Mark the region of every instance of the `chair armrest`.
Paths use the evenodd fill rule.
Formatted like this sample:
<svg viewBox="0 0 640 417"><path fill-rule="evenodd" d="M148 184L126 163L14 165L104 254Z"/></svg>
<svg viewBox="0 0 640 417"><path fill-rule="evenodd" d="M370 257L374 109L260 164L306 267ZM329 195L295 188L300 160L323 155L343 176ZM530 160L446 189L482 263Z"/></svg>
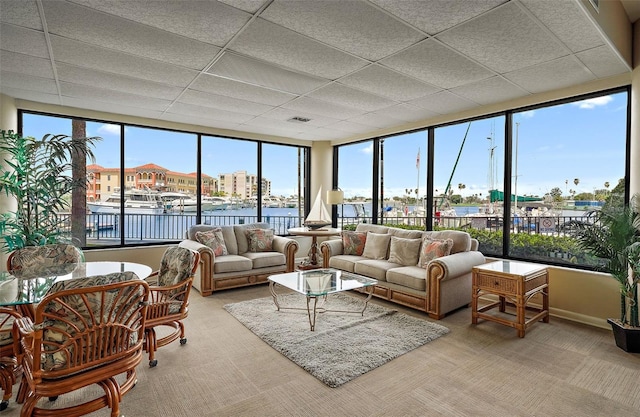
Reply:
<svg viewBox="0 0 640 417"><path fill-rule="evenodd" d="M484 255L480 252L476 251L469 251L467 252L462 252L434 259L435 260L430 261L427 267L428 272L427 279L447 280L452 279L465 274L471 273L473 267L485 263Z"/></svg>
<svg viewBox="0 0 640 417"><path fill-rule="evenodd" d="M215 256L211 248L192 240L188 239L180 242L179 246L197 251L200 255L199 273L200 281L198 285L194 285L200 292L202 296L207 296L212 294L213 290L213 268L215 260ZM199 275L196 272L196 277Z"/></svg>
<svg viewBox="0 0 640 417"><path fill-rule="evenodd" d="M331 239L323 241L320 245L320 249L323 260L323 268L329 268L329 258L332 256L339 255L343 254L344 249L341 237L338 239Z"/></svg>
<svg viewBox="0 0 640 417"><path fill-rule="evenodd" d="M181 305L180 312L182 313L188 305L188 299L193 280L193 278L188 278L174 285L162 286L149 286L149 304L147 308L147 318L150 319L167 315L169 306L178 304Z"/></svg>
<svg viewBox="0 0 640 417"><path fill-rule="evenodd" d="M292 272L295 268L295 255L299 247L298 242L294 239L281 236L274 236L273 243L273 249L285 255L287 272Z"/></svg>

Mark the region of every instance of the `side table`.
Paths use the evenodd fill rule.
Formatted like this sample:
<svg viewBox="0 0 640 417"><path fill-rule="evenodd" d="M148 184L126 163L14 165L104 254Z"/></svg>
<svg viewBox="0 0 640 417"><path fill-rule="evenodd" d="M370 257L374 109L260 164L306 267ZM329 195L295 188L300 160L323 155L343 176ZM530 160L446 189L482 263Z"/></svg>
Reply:
<svg viewBox="0 0 640 417"><path fill-rule="evenodd" d="M534 323L542 319L544 323L549 323L549 297L548 270L544 265L540 265L514 261L504 260L489 263L473 267L472 274L472 324L478 324L478 318L496 322L504 325L516 328L518 337L524 337L526 329ZM487 314L488 311L498 307L500 312L504 313L507 302L514 305L516 309L515 321L507 319L504 315L492 314ZM478 298L486 294L497 295L500 300L478 308ZM542 308L527 307L527 303L535 294L541 294L542 300ZM536 314L529 318L524 314L527 309L534 310Z"/></svg>
<svg viewBox="0 0 640 417"><path fill-rule="evenodd" d="M317 237L325 237L329 236L340 235L342 229L336 228L332 228L326 227L315 229L304 227L300 227L296 228L292 228L288 229L288 233L292 235L305 236L309 236L312 238L312 242L310 250L308 254L309 258L309 262L305 265L298 266L298 269L314 269L323 267L318 262L318 252Z"/></svg>

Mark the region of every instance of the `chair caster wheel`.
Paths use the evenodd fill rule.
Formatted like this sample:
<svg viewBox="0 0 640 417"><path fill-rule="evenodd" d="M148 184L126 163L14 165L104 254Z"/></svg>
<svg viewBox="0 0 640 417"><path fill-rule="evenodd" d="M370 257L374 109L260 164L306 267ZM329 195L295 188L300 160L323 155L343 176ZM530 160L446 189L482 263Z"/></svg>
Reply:
<svg viewBox="0 0 640 417"><path fill-rule="evenodd" d="M0 411L6 410L9 404L9 402L8 400L4 400L0 402Z"/></svg>
<svg viewBox="0 0 640 417"><path fill-rule="evenodd" d="M58 398L58 396L51 396L53 397L49 397L49 401L52 402L57 400Z"/></svg>
<svg viewBox="0 0 640 417"><path fill-rule="evenodd" d="M155 360L150 360L149 363L149 367L155 367L157 365L158 361L154 359Z"/></svg>
<svg viewBox="0 0 640 417"><path fill-rule="evenodd" d="M185 345L187 342L187 338L181 338L180 340L180 344L183 345Z"/></svg>

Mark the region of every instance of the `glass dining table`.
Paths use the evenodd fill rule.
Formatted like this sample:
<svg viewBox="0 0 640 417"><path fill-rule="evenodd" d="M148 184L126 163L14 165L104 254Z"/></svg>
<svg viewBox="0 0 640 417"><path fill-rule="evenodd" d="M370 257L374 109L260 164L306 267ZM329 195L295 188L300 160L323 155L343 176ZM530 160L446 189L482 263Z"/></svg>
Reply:
<svg viewBox="0 0 640 417"><path fill-rule="evenodd" d="M132 271L142 280L151 274L152 268L146 265L132 262L104 261L94 262L71 263L62 265L5 271L0 272L0 306L24 306L36 304L40 302L54 283L58 281L119 272Z"/></svg>

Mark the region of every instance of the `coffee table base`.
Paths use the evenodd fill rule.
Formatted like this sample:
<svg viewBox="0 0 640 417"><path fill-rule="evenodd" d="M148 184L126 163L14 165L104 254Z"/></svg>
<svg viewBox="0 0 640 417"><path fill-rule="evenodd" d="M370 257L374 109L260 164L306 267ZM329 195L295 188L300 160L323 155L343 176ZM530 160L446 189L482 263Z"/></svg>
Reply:
<svg viewBox="0 0 640 417"><path fill-rule="evenodd" d="M365 299L363 309L358 311L348 310L334 310L325 308L324 305L327 300L327 294L319 296L306 296L306 309L310 326L310 331L315 331L315 329L317 314L327 312L350 313L360 313L363 317L369 301L372 297L373 291L373 286L367 287L366 286L368 295ZM277 311L288 309L289 310L305 310L304 308L292 307L284 307L279 304L278 299L278 295L275 289L276 282L270 281L269 289L276 307ZM318 303L318 299L320 299L320 303Z"/></svg>

